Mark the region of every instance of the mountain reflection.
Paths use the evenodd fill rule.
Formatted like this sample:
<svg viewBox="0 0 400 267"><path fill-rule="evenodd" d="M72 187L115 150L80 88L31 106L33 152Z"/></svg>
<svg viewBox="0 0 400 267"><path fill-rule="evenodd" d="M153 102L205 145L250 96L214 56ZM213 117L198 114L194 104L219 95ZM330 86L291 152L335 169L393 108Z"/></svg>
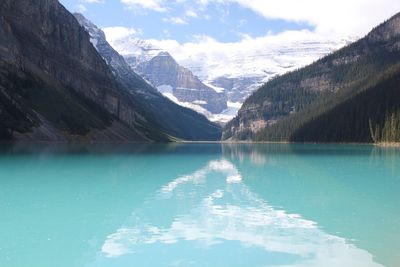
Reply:
<svg viewBox="0 0 400 267"><path fill-rule="evenodd" d="M288 213L284 210L273 207L249 189L237 167L224 157L219 159L209 161L205 166L192 173L178 177L163 186L140 207L134 210L130 218L117 230L108 236L94 262L87 266L125 266L129 263L141 266L341 266L379 266L368 252L348 243L345 239L325 232L313 221L302 218L301 215ZM268 161L264 154L255 152L250 158L253 164L261 165ZM240 152L229 149L230 153L240 159Z"/></svg>

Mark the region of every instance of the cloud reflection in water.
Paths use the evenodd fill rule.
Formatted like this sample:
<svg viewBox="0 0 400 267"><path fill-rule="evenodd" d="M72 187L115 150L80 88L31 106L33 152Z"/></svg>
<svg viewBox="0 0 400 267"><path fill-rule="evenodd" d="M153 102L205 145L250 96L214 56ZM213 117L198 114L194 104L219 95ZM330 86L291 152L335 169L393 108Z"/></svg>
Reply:
<svg viewBox="0 0 400 267"><path fill-rule="evenodd" d="M233 164L227 160L222 159L209 162L205 167L189 175L179 177L162 187L156 196L143 203L143 207L134 211L131 217L126 224L108 237L99 256L104 261L127 257L132 261L154 251L166 252L162 258L165 265L186 266L205 266L200 255L207 255L209 266L221 266L221 256L226 266L235 266L236 255L228 256L220 255L220 259L212 258L212 250L223 247L254 257L259 257L258 266L379 266L373 259L371 254L350 244L343 238L329 234L318 228L317 224L296 214L289 214L283 210L272 207L267 202L251 192L242 180L242 176ZM188 259L181 258L184 253ZM273 261L267 260L274 257Z"/></svg>

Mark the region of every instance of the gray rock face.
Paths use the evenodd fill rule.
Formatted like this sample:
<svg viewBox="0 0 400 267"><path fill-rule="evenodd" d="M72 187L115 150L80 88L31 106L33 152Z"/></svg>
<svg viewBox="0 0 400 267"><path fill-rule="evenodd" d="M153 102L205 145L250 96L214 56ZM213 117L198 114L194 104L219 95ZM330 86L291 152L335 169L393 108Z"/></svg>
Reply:
<svg viewBox="0 0 400 267"><path fill-rule="evenodd" d="M152 86L135 73L122 56L115 51L106 40L103 31L80 14L74 14L80 24L87 30L90 35L92 44L111 68L114 75L126 91L133 95L138 101L137 105L141 106L142 115L147 118L151 118L152 123L168 135L187 140L218 140L221 134L220 127L210 122L203 116L189 109L179 106L165 97ZM156 72L153 77L154 79L163 79L158 77Z"/></svg>
<svg viewBox="0 0 400 267"><path fill-rule="evenodd" d="M139 129L146 121L140 121L140 117L135 109L133 100L128 94L122 91L116 82L108 66L93 47L86 32L69 12L56 0L40 0L36 1L20 0L3 0L0 5L2 26L2 31L6 31L6 35L2 35L1 44L2 62L13 66L22 73L27 72L40 78L46 85L55 82L66 91L70 90L85 98L104 109L141 136L138 140L149 140Z"/></svg>
<svg viewBox="0 0 400 267"><path fill-rule="evenodd" d="M56 0L3 0L0 5L0 140L20 140L65 141L75 140L88 141L166 141L172 138L191 140L219 140L221 133L221 128L210 122L203 116L195 112L176 105L162 96L158 91L133 72L121 56L112 49L105 40L103 32L96 28L89 28L94 32L89 32Z"/></svg>
<svg viewBox="0 0 400 267"><path fill-rule="evenodd" d="M250 96L252 92L263 84L264 77L239 77L235 78L219 77L211 82L214 86L223 88L225 89L228 100L232 102L244 103L246 99Z"/></svg>
<svg viewBox="0 0 400 267"><path fill-rule="evenodd" d="M74 15L77 20L86 30L89 33L91 42L98 52L103 58L110 67L113 73L125 86L131 93L136 94L141 94L144 98L149 99L161 96L156 89L148 84L138 75L132 70L125 60L119 53L114 50L106 40L105 33L94 24L83 16L84 15L78 13L74 13Z"/></svg>
<svg viewBox="0 0 400 267"><path fill-rule="evenodd" d="M141 62L137 64L138 60L134 57L127 57L128 62L134 70L156 87L164 86L168 86L172 87L172 94L181 102L189 102L197 104L203 107L212 113L216 114L221 112L227 108L227 100L226 96L223 92L219 93L210 87L201 82L191 71L179 65L168 52L160 52L159 54L148 61Z"/></svg>

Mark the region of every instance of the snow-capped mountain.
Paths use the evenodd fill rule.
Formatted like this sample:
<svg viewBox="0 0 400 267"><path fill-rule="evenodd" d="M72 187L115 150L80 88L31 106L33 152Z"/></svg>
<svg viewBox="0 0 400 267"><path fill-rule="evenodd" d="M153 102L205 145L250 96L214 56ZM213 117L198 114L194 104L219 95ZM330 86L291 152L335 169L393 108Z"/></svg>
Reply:
<svg viewBox="0 0 400 267"><path fill-rule="evenodd" d="M143 58L132 56L126 56L127 62L138 74L143 76L152 84L159 89L159 91L167 96L170 93L181 102L191 103L199 106L214 114L219 114L227 108L227 99L224 92L206 85L199 80L191 71L179 65L168 52L160 52L159 54L148 61L137 64Z"/></svg>
<svg viewBox="0 0 400 267"><path fill-rule="evenodd" d="M333 52L354 40L352 38L339 40L300 40L275 43L266 41L265 46L250 46L245 50L241 49L233 49L226 54L221 55L221 50L211 51L205 55L194 51L189 57L183 58L178 58L178 62L189 69L202 80L208 83L225 89L229 101L243 103L248 96L255 90L270 79L274 77L305 66L326 55Z"/></svg>
<svg viewBox="0 0 400 267"><path fill-rule="evenodd" d="M204 84L211 88L225 94L228 102L228 107L218 114L211 115L199 110L211 119L225 122L234 117L241 105L250 94L270 79L274 77L307 65L355 40L355 38L342 39L328 38L317 38L311 34L305 34L294 38L289 38L284 42L266 38L263 42L251 43L253 42L228 45L222 47L211 42L208 49L196 49L196 45L189 46L191 51L184 50L189 48L183 47L167 51L159 46L162 42L151 40L141 40L132 35L115 40L110 40L110 44L126 58L130 66L147 78L140 66L145 65L160 54L166 54L176 60L177 64L186 68ZM164 84L157 85L161 91L168 89ZM190 103L196 105L195 100ZM157 76L157 72L152 74Z"/></svg>
<svg viewBox="0 0 400 267"><path fill-rule="evenodd" d="M223 112L227 109L227 98L222 88L218 88L214 86L205 84L188 69L181 66L175 60L168 52L146 41L128 37L128 38L116 41L113 46L125 48L118 51L125 57L126 61L134 71L143 77L159 90L163 94L179 104L193 109L205 115L213 120L213 114L219 114Z"/></svg>
<svg viewBox="0 0 400 267"><path fill-rule="evenodd" d="M140 64L149 61L160 53L166 51L158 47L145 40L138 39L133 36L129 36L126 38L120 39L110 44L115 48L120 48L116 50L120 53L120 54L129 59L129 63L133 69L137 68Z"/></svg>
<svg viewBox="0 0 400 267"><path fill-rule="evenodd" d="M349 43L349 40L328 40L324 39L318 40L289 40L285 42L281 41L280 43L266 42L263 46L257 47L251 46L244 50L242 46L232 49L225 54L221 54L220 50L212 50L206 54L203 52L194 50L190 56L183 58L176 56L179 63L193 71L193 73L203 80L214 80L220 77L236 78L241 77L258 77L284 73L291 69L297 68L302 65L308 64L313 61L324 56L329 53L340 48Z"/></svg>

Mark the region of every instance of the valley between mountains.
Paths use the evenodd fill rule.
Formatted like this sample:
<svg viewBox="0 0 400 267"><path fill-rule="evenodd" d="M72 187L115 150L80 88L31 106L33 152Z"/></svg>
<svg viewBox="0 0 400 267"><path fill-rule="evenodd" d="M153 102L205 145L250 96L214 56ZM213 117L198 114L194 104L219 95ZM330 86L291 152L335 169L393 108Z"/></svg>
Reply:
<svg viewBox="0 0 400 267"><path fill-rule="evenodd" d="M395 15L373 29L365 37L336 40L313 40L301 39L278 45L272 43L265 47L256 47L248 51L231 50L228 58L215 53L205 56L194 51L191 55L176 55L153 42L130 35L119 38L107 38L107 29L103 30L79 13L72 14L56 0L3 0L0 4L0 139L4 141L32 141L63 142L77 141L108 142L232 141L327 142L348 142L375 143L400 141L400 14Z"/></svg>

